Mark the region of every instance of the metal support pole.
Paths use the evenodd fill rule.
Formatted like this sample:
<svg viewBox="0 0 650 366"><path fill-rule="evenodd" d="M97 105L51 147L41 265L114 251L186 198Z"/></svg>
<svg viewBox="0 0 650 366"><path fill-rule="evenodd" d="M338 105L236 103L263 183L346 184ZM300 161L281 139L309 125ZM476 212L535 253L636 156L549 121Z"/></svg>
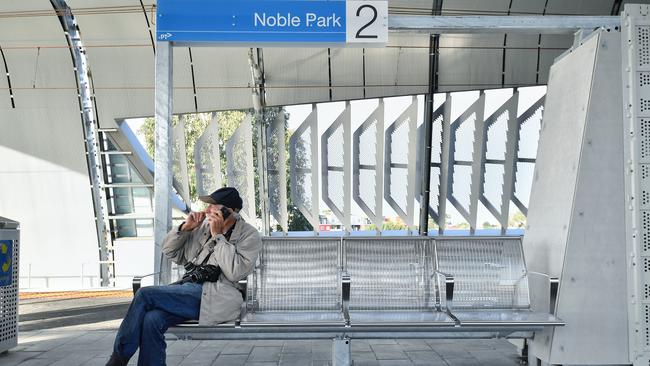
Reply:
<svg viewBox="0 0 650 366"><path fill-rule="evenodd" d="M352 366L350 339L348 338L337 338L332 340L332 366Z"/></svg>
<svg viewBox="0 0 650 366"><path fill-rule="evenodd" d="M419 232L422 237L428 235L428 226L430 198L431 157L432 141L432 131L434 107L434 95L437 90L437 52L439 44L439 35L430 35L429 60L429 92L425 95L424 124L424 142L422 160L421 162L422 180L420 196L420 219Z"/></svg>
<svg viewBox="0 0 650 366"><path fill-rule="evenodd" d="M266 129L266 116L264 111L266 106L264 85L263 56L262 49L257 47L256 52L257 56L255 59L252 47L249 52L249 61L254 88L252 92L253 100L253 105L256 117L257 143L258 188L259 199L262 219L263 232L266 237L270 234L270 217L269 204L268 181L268 169L266 155L267 148Z"/></svg>
<svg viewBox="0 0 650 366"><path fill-rule="evenodd" d="M64 0L50 0L59 17L62 27L66 31L75 68L75 73L77 78L86 149L88 166L95 214L95 221L99 245L101 286L106 287L110 285L114 276L112 257L109 262L109 251L112 252L112 239L109 229L110 225L108 219L106 195L102 188L104 184L100 153L97 125L92 95L90 88L90 80L87 60L78 27L69 7Z"/></svg>
<svg viewBox="0 0 650 366"><path fill-rule="evenodd" d="M165 284L170 282L170 273L171 265L169 260L162 255L161 246L164 239L172 224L172 207L171 203L172 183L172 130L171 126L173 107L173 46L168 42L158 42L157 47L155 69L155 164L154 191L154 264L155 272L159 273L155 278L155 284Z"/></svg>

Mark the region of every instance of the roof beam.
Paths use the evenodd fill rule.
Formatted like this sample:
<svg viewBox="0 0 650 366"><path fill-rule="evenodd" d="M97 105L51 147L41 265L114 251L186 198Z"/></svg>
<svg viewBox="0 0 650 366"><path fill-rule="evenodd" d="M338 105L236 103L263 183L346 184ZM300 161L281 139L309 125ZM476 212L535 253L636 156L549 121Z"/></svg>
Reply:
<svg viewBox="0 0 650 366"><path fill-rule="evenodd" d="M394 16L390 15L388 19L388 27L391 32L419 33L432 34L457 34L490 33L550 34L571 34L580 29L594 29L602 27L614 29L620 28L620 17L616 16Z"/></svg>

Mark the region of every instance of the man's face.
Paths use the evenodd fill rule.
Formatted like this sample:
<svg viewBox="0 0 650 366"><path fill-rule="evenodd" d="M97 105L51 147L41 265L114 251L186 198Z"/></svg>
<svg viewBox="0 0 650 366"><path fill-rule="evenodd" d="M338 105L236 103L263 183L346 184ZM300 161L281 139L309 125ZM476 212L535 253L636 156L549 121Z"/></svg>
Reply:
<svg viewBox="0 0 650 366"><path fill-rule="evenodd" d="M207 213L213 213L215 214L220 211L222 207L224 207L223 205L219 204L210 204L206 210Z"/></svg>

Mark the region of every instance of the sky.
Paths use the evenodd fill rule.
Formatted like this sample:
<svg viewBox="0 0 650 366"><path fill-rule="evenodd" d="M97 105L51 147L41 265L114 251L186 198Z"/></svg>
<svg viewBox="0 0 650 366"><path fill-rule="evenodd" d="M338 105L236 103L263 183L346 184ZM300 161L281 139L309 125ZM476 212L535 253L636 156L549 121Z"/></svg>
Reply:
<svg viewBox="0 0 650 366"><path fill-rule="evenodd" d="M540 120L536 118L525 124L521 131L519 153L521 157L535 158L539 136ZM345 109L345 102L317 103L319 135L320 137ZM490 131L487 148L487 158L502 159L505 151L505 119L500 119ZM462 124L457 133L456 152L456 160L472 160L473 124L469 121ZM351 115L352 131L356 130L378 106L378 99L351 100ZM388 128L404 111L412 102L412 96L384 98L385 114L384 128ZM499 202L502 190L501 186L503 169L497 166L487 166L486 171L485 196L492 202ZM529 198L533 172L533 164L519 164L515 193L518 198L527 206ZM479 98L479 91L451 93L451 117L453 122ZM454 193L461 204L467 207L469 203L470 178L469 167L458 167L455 174ZM513 95L513 89L485 90L486 99L484 116L485 120ZM546 86L519 88L520 95L517 116L521 114L546 93ZM290 131L296 130L312 110L312 104L285 106L288 116L288 127ZM477 226L481 227L483 222L489 222L495 226L498 222L479 201ZM461 215L449 202L446 209L454 225L465 221ZM417 122L419 127L424 122L424 96L420 94L417 98L418 110ZM396 213L384 199L383 213L385 217L396 217ZM145 119L128 120L130 127L136 134ZM359 206L353 200L352 205L352 215L358 217L366 216ZM445 94L436 94L434 101L434 110L445 102ZM414 222L418 222L419 204L415 204ZM510 215L517 211L516 207L511 202ZM321 200L320 207L322 212L328 206ZM144 145L144 138L138 134L139 141ZM395 193L399 194L400 187L397 185Z"/></svg>

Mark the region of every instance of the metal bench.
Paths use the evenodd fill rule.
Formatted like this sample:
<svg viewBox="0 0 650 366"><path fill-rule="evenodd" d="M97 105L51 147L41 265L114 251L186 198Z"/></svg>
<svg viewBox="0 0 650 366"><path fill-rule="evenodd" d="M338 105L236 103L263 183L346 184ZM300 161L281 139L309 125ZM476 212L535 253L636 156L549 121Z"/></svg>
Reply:
<svg viewBox="0 0 650 366"><path fill-rule="evenodd" d="M263 247L257 269L247 278L245 290L246 297L239 320L212 327L203 327L193 323L186 323L170 328L167 333L183 339L333 339L333 365L350 364L350 338L531 338L534 332L549 326L563 326L564 322L551 314L534 312L530 308L528 279L520 237L350 237L338 238L316 237L301 238L289 237L268 237L263 239ZM139 279L134 279L134 292L139 286Z"/></svg>

